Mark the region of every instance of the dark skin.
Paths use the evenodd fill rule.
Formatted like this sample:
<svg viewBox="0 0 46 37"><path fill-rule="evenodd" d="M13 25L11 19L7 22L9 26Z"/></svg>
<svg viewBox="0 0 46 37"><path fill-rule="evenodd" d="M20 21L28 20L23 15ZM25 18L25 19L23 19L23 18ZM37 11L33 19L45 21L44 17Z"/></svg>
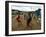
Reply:
<svg viewBox="0 0 46 37"><path fill-rule="evenodd" d="M30 23L32 19L30 15L30 13L28 14L29 18L27 21L27 26L29 26L29 22Z"/></svg>
<svg viewBox="0 0 46 37"><path fill-rule="evenodd" d="M29 26L29 22L30 23L32 19L30 15L30 13L28 13L29 19L27 21L27 26ZM20 13L18 13L17 21L20 22L22 22L18 19L20 19Z"/></svg>
<svg viewBox="0 0 46 37"><path fill-rule="evenodd" d="M21 17L19 15L17 18L18 23L19 22L20 22L19 18Z"/></svg>
<svg viewBox="0 0 46 37"><path fill-rule="evenodd" d="M20 12L18 12L18 17L16 18L18 22L22 22L18 19L20 19Z"/></svg>

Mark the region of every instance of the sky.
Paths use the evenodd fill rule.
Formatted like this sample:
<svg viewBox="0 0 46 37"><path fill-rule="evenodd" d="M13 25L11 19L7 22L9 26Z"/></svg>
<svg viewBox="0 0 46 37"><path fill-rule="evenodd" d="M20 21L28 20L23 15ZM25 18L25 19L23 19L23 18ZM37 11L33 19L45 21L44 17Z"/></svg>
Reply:
<svg viewBox="0 0 46 37"><path fill-rule="evenodd" d="M42 7L40 6L22 6L18 5L20 6L15 5L17 6L12 5L12 9L23 11L34 11L40 8Z"/></svg>

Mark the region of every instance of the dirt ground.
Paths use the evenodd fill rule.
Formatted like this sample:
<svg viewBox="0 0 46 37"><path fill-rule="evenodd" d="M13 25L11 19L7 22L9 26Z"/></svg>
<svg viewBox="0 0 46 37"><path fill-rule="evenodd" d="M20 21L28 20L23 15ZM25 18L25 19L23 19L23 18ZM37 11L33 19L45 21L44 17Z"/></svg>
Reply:
<svg viewBox="0 0 46 37"><path fill-rule="evenodd" d="M30 22L28 27L27 25L27 20L24 20L24 16L21 16L20 20L22 21L20 22L19 23L16 19L17 16L12 16L12 31L18 31L22 30L20 31L25 30L37 30L41 29L41 23L38 22L37 24L37 20L33 18L31 22Z"/></svg>

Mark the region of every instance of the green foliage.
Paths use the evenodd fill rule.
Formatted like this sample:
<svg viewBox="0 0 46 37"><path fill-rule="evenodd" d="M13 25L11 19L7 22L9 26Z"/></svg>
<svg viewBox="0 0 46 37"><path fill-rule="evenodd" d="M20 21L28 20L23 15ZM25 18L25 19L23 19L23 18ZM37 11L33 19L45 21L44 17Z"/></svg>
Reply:
<svg viewBox="0 0 46 37"><path fill-rule="evenodd" d="M41 16L41 9L39 9L35 11L35 15L37 16Z"/></svg>

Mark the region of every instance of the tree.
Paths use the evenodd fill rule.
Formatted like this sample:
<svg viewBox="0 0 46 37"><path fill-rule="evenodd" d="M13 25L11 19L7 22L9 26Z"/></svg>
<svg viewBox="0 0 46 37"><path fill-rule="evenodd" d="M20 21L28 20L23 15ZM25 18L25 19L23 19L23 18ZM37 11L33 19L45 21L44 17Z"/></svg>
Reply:
<svg viewBox="0 0 46 37"><path fill-rule="evenodd" d="M35 11L35 15L37 16L37 20L40 15L41 17L41 9L39 7L39 9Z"/></svg>

